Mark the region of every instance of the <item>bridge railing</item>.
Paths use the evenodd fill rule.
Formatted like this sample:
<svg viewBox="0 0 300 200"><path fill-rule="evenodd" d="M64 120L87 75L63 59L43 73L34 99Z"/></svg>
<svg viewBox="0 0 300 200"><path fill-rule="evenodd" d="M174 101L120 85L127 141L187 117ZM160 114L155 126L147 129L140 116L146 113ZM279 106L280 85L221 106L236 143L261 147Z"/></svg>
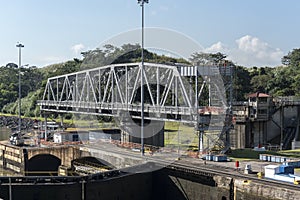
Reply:
<svg viewBox="0 0 300 200"><path fill-rule="evenodd" d="M105 103L83 102L61 101L39 100L37 101L38 105L43 106L46 110L45 106L65 107L68 108L81 108L100 109L98 110L107 109L117 110L128 111L136 111L140 112L141 110L141 105L139 104L128 104L128 105L120 103ZM154 113L160 111L163 113L170 114L174 114L178 113L183 114L187 114L189 115L193 113L196 113L196 110L193 106L192 108L184 106L176 106L178 107L170 106L154 106L149 104L145 104L144 107L144 111L146 112L150 112Z"/></svg>
<svg viewBox="0 0 300 200"><path fill-rule="evenodd" d="M141 104L128 104L128 105L120 103L104 103L84 102L62 101L39 100L37 105L40 105L44 111L52 111L54 108L61 111L66 110L71 113L76 113L80 109L87 109L86 112L93 112L95 115L95 110L97 110L97 115L101 115L104 113L109 113L106 111L110 111L110 116L118 116L122 112L138 112L136 117L140 116L138 113L140 113L142 108ZM154 114L153 117L155 117L155 114L160 114L159 118L163 119L162 115L166 115L171 114L171 115L192 116L197 115L197 109L193 107L192 108L184 106L176 106L178 107L170 106L160 106L145 104L144 107L144 113ZM93 111L90 110L93 109Z"/></svg>

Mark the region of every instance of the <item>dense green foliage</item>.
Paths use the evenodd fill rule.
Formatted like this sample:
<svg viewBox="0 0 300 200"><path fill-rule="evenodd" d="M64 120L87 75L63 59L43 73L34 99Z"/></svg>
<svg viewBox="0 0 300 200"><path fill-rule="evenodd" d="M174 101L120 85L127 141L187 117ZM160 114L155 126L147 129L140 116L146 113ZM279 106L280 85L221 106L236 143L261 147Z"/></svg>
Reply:
<svg viewBox="0 0 300 200"><path fill-rule="evenodd" d="M26 97L27 95L37 91L41 87L41 83L43 79L43 75L37 67L33 67L25 68L21 67L20 69L14 64L10 63L0 68L0 106L5 112L5 105L10 108L6 110L12 113L16 113L17 105L10 105L18 99L18 93L19 87L18 83L19 77L20 72L21 88L21 98ZM30 102L33 103L35 102Z"/></svg>
<svg viewBox="0 0 300 200"><path fill-rule="evenodd" d="M295 49L287 55L282 58L283 66L279 66L274 68L265 67L259 68L254 67L249 70L250 72L252 90L257 91L264 92L272 95L273 96L295 96L300 97L300 49Z"/></svg>
<svg viewBox="0 0 300 200"><path fill-rule="evenodd" d="M83 60L81 65L81 69L89 69L101 66L112 64L122 63L141 62L141 49L139 44L124 44L120 48L112 45L105 45L103 50L98 48L94 50L90 50L86 52L82 52ZM162 55L159 55L155 53L144 50L144 62L165 63L189 63L183 59L179 58L173 58Z"/></svg>
<svg viewBox="0 0 300 200"><path fill-rule="evenodd" d="M16 114L18 109L17 98L18 100L18 76L19 70L21 75L22 101L22 114L26 116L39 116L39 111L36 105L36 101L42 98L44 88L48 78L55 76L106 65L110 64L121 63L136 62L140 61L141 49L138 44L125 44L120 47L116 47L112 45L106 45L101 49L90 50L82 53L83 59L74 59L69 61L48 66L42 68L32 67L19 69L16 64L10 63L5 66L0 67L0 108L2 112ZM300 96L300 49L294 49L282 58L282 66L272 68L268 67L256 67L248 68L241 66L235 66L233 81L233 98L237 101L242 101L246 99L246 95L252 92L263 92L275 96ZM211 64L233 65L231 61L226 60L226 55L219 53L214 54L195 52L188 61L181 58L173 58L145 50L144 54L145 62L164 63L168 64L173 63L180 63L206 64L213 63Z"/></svg>

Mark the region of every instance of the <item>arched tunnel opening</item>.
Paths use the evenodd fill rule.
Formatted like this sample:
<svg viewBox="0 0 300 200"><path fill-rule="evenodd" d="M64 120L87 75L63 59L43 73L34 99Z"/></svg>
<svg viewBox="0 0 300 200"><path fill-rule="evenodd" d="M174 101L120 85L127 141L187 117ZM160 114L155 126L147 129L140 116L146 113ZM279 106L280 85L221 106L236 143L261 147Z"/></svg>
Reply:
<svg viewBox="0 0 300 200"><path fill-rule="evenodd" d="M37 155L28 160L25 174L28 176L49 176L49 175L53 176L57 176L59 167L61 164L61 159L53 155L49 154L39 154L41 155Z"/></svg>
<svg viewBox="0 0 300 200"><path fill-rule="evenodd" d="M91 157L84 157L76 159L71 162L72 166L72 170L76 173L80 175L92 174L101 172L114 169L116 167L104 160L93 157L89 156Z"/></svg>

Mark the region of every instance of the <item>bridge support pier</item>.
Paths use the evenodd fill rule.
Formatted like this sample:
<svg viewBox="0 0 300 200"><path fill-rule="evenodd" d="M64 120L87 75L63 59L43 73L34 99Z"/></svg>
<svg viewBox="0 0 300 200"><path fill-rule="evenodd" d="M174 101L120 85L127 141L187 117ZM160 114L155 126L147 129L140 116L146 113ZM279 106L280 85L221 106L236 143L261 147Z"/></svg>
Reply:
<svg viewBox="0 0 300 200"><path fill-rule="evenodd" d="M146 121L144 128L144 143L147 145L162 147L164 146L164 124L166 123L159 121ZM140 132L140 121L137 121L137 123L129 123L123 122L120 127L122 131L121 132L121 142L126 142L141 143Z"/></svg>
<svg viewBox="0 0 300 200"><path fill-rule="evenodd" d="M63 120L63 115L61 114L59 114L60 122L60 126L61 126L63 130L65 130Z"/></svg>
<svg viewBox="0 0 300 200"><path fill-rule="evenodd" d="M47 130L47 116L46 113L44 117L45 117L45 121L44 132L44 138L46 142L47 140L47 133L48 135Z"/></svg>

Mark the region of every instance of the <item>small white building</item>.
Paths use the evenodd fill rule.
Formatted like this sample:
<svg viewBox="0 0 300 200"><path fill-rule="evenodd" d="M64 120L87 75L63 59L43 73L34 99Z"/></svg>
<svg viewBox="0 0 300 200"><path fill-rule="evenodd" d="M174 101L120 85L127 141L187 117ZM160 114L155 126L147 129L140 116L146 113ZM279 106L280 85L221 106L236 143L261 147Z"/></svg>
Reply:
<svg viewBox="0 0 300 200"><path fill-rule="evenodd" d="M268 178L274 178L274 175L279 173L279 165L269 165L265 166L265 177Z"/></svg>
<svg viewBox="0 0 300 200"><path fill-rule="evenodd" d="M80 131L82 132L55 132L53 136L54 143L74 142L77 141L85 141L89 140L89 133L84 131Z"/></svg>
<svg viewBox="0 0 300 200"><path fill-rule="evenodd" d="M101 139L105 139L120 140L121 136L121 131L120 129L116 129L112 128L110 129L93 130L90 130L89 133L89 140L91 141Z"/></svg>

